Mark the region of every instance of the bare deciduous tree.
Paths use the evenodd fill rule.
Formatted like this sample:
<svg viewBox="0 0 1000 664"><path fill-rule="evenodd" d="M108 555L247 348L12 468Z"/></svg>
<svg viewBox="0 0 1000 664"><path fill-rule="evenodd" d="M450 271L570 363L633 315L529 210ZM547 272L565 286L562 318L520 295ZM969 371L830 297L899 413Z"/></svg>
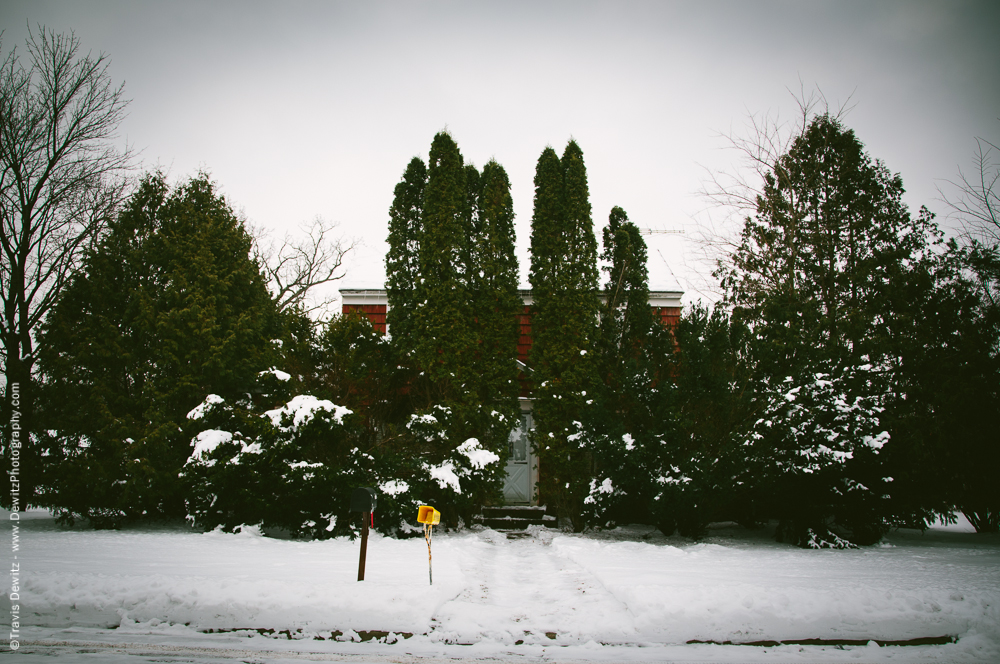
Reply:
<svg viewBox="0 0 1000 664"><path fill-rule="evenodd" d="M0 282L0 303L4 306L0 326L6 383L20 382L22 412L31 413L30 383L34 361L33 334L79 263L84 251L99 235L125 195L125 175L132 156L127 147L120 151L111 144L129 101L123 97L123 85L115 86L108 75L109 58L104 54L79 56L79 41L73 34L61 35L42 27L29 33L24 62L12 48L0 64Z"/></svg>
<svg viewBox="0 0 1000 664"><path fill-rule="evenodd" d="M951 209L951 216L957 219L967 240L975 240L987 246L1000 245L1000 147L993 143L982 138L976 138L977 147L974 157L974 169L971 175L967 175L960 168L957 181L947 181L957 191L951 198L939 188L942 201Z"/></svg>
<svg viewBox="0 0 1000 664"><path fill-rule="evenodd" d="M331 292L324 292L324 287L344 277L344 263L347 256L356 246L356 240L346 239L336 234L338 224L316 217L312 222L303 225L300 237L286 234L279 246L273 243L266 245L263 237L257 237L258 257L262 267L269 279L273 297L282 311L298 307L307 315L313 318L325 315L336 298Z"/></svg>

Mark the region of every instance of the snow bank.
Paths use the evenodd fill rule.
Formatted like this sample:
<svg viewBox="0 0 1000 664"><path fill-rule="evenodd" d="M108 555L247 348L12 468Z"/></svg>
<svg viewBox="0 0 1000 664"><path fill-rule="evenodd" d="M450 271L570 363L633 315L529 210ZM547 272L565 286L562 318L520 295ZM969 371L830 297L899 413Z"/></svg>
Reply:
<svg viewBox="0 0 1000 664"><path fill-rule="evenodd" d="M427 549L423 539L396 540L373 533L369 537L365 583L356 582L360 542L343 539L307 542L272 539L260 536L259 529L231 535L217 531L201 534L188 532L84 531L63 532L54 529L32 535L32 572L25 577L23 597L33 613L32 625L50 627L116 627L124 620L187 624L198 630L221 629L391 630L412 633L426 633L438 608L469 584L456 560L461 554L447 539L434 541L434 587L428 584Z"/></svg>
<svg viewBox="0 0 1000 664"><path fill-rule="evenodd" d="M170 643L185 639L230 639L234 636L200 634L212 630L261 629L298 635L298 648L342 648L337 653L404 656L408 653L509 659L742 661L768 659L767 654L816 661L1000 661L1000 538L947 529L894 532L882 546L850 551L808 551L777 544L763 535L732 528L715 529L708 541L696 544L679 538L665 538L644 526L582 536L537 529L529 539L511 541L496 531L434 533L434 585L429 587L424 539L395 540L371 534L365 582L356 582L359 542L345 539L311 542L270 539L256 532L199 534L179 527L120 531L60 530L50 516L25 512L21 521L22 601L33 634L56 641L84 637L131 643L145 633ZM949 635L961 637L957 644L919 647L734 647L684 645L691 641L738 642L817 639L897 641ZM330 638L352 631L414 634L394 646L360 642L347 649ZM447 644L470 644L457 653Z"/></svg>
<svg viewBox="0 0 1000 664"><path fill-rule="evenodd" d="M1000 583L997 550L984 568L982 554L952 551L945 554L894 548L847 551L809 551L778 545L762 545L752 548L699 544L677 547L634 542L606 542L563 537L552 543L557 552L593 575L598 584L629 609L634 618L632 639L662 643L700 641L740 641L830 639L865 640L873 638L904 640L933 636L965 634L1000 624ZM991 583L979 584L983 574L993 577ZM939 571L928 577L929 568Z"/></svg>

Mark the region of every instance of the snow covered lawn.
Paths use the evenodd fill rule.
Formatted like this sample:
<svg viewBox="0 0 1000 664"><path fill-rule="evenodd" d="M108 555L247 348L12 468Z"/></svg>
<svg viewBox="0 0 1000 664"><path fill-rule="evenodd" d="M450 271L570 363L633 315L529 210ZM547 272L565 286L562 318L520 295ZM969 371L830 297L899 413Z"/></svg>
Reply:
<svg viewBox="0 0 1000 664"><path fill-rule="evenodd" d="M411 661L414 657L536 660L831 661L1000 661L1000 538L976 535L966 526L891 533L881 546L849 551L807 551L772 542L767 533L720 527L703 543L664 537L643 526L586 535L537 530L532 537L513 541L491 530L434 535L434 585L429 587L424 539L395 540L373 535L369 541L366 582L356 582L359 541L300 542L268 538L255 534L196 533L179 527L100 531L59 529L45 512L29 512L20 521L21 620L20 661L142 661L214 662L227 659L274 662L326 657L373 661ZM689 642L807 641L811 639L865 643L766 646L700 645ZM879 647L867 641L895 642L942 636L958 637L957 644Z"/></svg>

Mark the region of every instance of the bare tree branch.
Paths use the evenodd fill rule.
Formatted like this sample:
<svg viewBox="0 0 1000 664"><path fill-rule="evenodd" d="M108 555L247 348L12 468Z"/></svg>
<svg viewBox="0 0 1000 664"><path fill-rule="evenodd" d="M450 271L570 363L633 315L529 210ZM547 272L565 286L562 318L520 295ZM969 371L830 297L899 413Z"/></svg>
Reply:
<svg viewBox="0 0 1000 664"><path fill-rule="evenodd" d="M123 97L123 85L114 86L107 71L110 62L105 54L78 56L79 40L73 35L59 35L42 27L30 33L26 45L27 63L22 62L15 48L9 51L0 66L0 256L0 299L3 307L0 329L3 345L5 369L9 375L13 364L19 365L19 379L28 380L33 362L33 332L46 315L88 248L99 236L125 196L126 178L132 155L127 146L122 152L110 145L129 101Z"/></svg>
<svg viewBox="0 0 1000 664"><path fill-rule="evenodd" d="M736 152L738 160L733 170L718 170L702 167L705 173L702 187L698 192L709 204L692 236L698 255L696 259L710 272L721 274L729 264L729 258L742 241L741 233L745 219L754 215L767 177L782 178L779 158L787 153L793 141L805 131L811 117L819 111L839 120L853 108L850 97L835 110L831 110L829 102L819 89L806 93L804 84L797 93L789 91L796 101L798 113L792 122L781 121L777 113L757 114L748 112L746 121L741 131L718 134L728 148ZM721 296L721 287L717 288L716 296Z"/></svg>
<svg viewBox="0 0 1000 664"><path fill-rule="evenodd" d="M324 288L345 276L344 263L347 256L357 245L357 240L344 238L336 234L338 224L316 217L313 221L302 226L302 233L298 238L286 234L279 247L272 243L266 244L266 235L258 232L255 237L261 266L269 278L272 295L281 311L298 308L313 319L326 316L337 296Z"/></svg>
<svg viewBox="0 0 1000 664"><path fill-rule="evenodd" d="M959 221L964 239L977 241L988 246L1000 245L1000 161L1000 148L996 144L981 138L976 138L977 147L974 157L974 169L971 175L966 175L960 168L957 181L947 181L957 192L951 198L938 187L940 198L950 209L950 217Z"/></svg>

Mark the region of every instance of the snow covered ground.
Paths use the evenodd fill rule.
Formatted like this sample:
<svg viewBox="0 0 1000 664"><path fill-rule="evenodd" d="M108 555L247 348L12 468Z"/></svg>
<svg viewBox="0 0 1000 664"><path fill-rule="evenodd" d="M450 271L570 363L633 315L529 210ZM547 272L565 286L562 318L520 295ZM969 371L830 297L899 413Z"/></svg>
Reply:
<svg viewBox="0 0 1000 664"><path fill-rule="evenodd" d="M1000 537L976 535L968 525L891 533L880 546L848 551L806 551L773 542L767 533L722 526L702 543L663 536L643 526L582 535L539 530L527 539L511 540L492 530L434 534L434 586L428 585L427 550L423 539L394 540L373 535L369 542L366 581L356 582L359 541L300 542L263 537L256 533L196 533L181 527L100 531L59 529L46 512L24 513L20 522L20 647L16 654L0 642L0 662L253 662L334 661L419 662L471 658L512 661L826 661L919 662L1000 661ZM929 637L957 637L957 642L929 645L890 645ZM783 640L786 645L718 645ZM8 601L0 610L0 623L10 624ZM8 542L10 521L3 517Z"/></svg>

